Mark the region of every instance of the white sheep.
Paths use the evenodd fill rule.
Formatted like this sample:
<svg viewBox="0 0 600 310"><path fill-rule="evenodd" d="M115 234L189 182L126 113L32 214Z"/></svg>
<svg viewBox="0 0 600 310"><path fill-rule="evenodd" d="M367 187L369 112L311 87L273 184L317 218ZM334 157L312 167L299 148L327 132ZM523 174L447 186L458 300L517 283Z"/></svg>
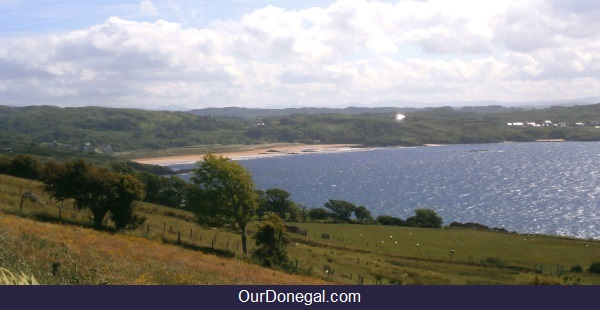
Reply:
<svg viewBox="0 0 600 310"><path fill-rule="evenodd" d="M42 206L46 206L46 203L39 197L33 193L29 191L27 191L22 195L22 199L28 199L33 202Z"/></svg>

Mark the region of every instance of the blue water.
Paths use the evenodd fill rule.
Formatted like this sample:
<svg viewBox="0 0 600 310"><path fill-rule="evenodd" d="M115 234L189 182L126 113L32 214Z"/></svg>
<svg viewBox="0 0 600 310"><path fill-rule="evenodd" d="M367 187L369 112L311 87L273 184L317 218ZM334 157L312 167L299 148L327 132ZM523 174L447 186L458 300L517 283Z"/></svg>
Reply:
<svg viewBox="0 0 600 310"><path fill-rule="evenodd" d="M346 153L311 154L244 160L238 161L251 172L257 187L261 189L280 188L290 192L293 200L311 207L321 207L327 199L345 200L368 208L374 217L383 214L399 217L404 219L413 215L416 208L431 208L441 215L446 225L454 221L479 223L492 227L501 227L511 231L600 239L600 142L564 142L560 143L511 143L408 148L386 148ZM192 167L179 165L172 168L177 169Z"/></svg>

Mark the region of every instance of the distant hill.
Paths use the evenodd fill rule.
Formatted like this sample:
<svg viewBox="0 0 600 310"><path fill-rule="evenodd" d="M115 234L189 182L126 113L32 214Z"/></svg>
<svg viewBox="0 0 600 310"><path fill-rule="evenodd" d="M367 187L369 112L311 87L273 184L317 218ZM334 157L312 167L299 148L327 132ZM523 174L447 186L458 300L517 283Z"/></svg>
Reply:
<svg viewBox="0 0 600 310"><path fill-rule="evenodd" d="M421 109L413 108L383 107L358 107L336 108L313 108L309 107L295 108L273 109L246 108L236 107L225 107L223 108L210 108L190 110L188 113L200 116L219 116L236 117L250 119L255 119L268 117L287 116L299 114L306 115L335 114L353 115L369 113L402 113L415 112Z"/></svg>
<svg viewBox="0 0 600 310"><path fill-rule="evenodd" d="M299 115L311 115L334 114L351 115L370 114L393 113L408 113L425 112L441 108L439 107L414 108L406 107L398 107L386 106L384 107L357 107L335 108L312 108L308 107L296 108L270 109L234 107L195 109L186 112L194 115L201 116L235 117L249 119L253 119L284 116ZM490 105L488 106L468 106L458 107L444 106L461 112L469 112L481 114L490 113L499 113L521 111L527 109L523 107L507 107L499 105Z"/></svg>
<svg viewBox="0 0 600 310"><path fill-rule="evenodd" d="M600 130L595 126L600 126L600 104L587 105L557 106L545 108L506 107L499 105L480 106L412 108L382 107L317 108L253 109L235 107L195 110L187 112L175 112L93 107L71 108L61 108L53 106L0 107L0 155L12 152L43 153L47 156L57 155L56 151L110 154L143 150L159 150L211 145L249 145L269 143L304 143L311 144L348 143L372 146L398 146L432 144L473 143L487 143L509 141L534 141L540 139L562 139L576 141L600 141ZM550 120L553 125L540 128L534 126L510 127L507 123L520 122L540 123ZM407 116L402 120L395 119L398 112Z"/></svg>

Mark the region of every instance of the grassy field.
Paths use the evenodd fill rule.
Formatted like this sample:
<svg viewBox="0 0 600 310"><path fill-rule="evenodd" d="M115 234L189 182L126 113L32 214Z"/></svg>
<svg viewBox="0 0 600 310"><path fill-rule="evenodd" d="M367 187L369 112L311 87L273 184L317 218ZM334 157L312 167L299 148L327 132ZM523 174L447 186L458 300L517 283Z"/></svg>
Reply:
<svg viewBox="0 0 600 310"><path fill-rule="evenodd" d="M303 275L293 275L257 266L242 255L239 235L217 229L207 229L196 226L192 213L145 203L140 204L137 211L148 217L145 225L136 230L114 233L112 221L105 222L108 231L91 230L91 221L87 212L75 210L67 203L62 207L50 201L42 192L41 183L0 174L0 266L16 272L31 273L40 283L55 284L338 284L390 284L423 285L450 284L454 285L523 284L600 284L600 275L593 275L586 272L592 262L600 262L600 242L551 236L515 234L464 229L425 229L353 224L331 224L311 222L289 224L308 231L306 236L291 233L293 240L289 248L290 258ZM48 205L42 206L26 200L21 209L20 194L25 191L32 191L45 200ZM255 250L254 240L249 240L249 251ZM329 239L324 239L323 234L329 235Z"/></svg>

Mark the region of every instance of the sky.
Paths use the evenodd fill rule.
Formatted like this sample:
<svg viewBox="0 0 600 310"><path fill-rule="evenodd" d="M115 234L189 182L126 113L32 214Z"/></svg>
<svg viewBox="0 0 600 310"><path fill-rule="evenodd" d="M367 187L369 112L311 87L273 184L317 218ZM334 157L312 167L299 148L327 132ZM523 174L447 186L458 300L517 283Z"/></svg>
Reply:
<svg viewBox="0 0 600 310"><path fill-rule="evenodd" d="M430 0L378 1L356 0L319 1L271 1L245 0L211 1L172 0L98 1L58 0L0 0L0 105L17 106L37 105L121 107L151 109L192 109L233 106L255 108L376 106L400 105L418 107L440 104L498 101L505 105L600 96L600 1L592 0Z"/></svg>

